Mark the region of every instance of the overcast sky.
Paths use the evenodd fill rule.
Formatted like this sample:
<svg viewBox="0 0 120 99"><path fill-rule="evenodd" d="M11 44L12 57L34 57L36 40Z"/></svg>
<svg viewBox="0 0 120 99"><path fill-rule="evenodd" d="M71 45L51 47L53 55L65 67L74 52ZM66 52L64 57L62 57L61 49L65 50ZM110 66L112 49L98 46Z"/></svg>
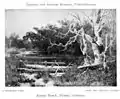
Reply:
<svg viewBox="0 0 120 99"><path fill-rule="evenodd" d="M10 34L16 32L14 33L19 34L20 38L21 37L27 33L25 32L32 31L33 31L33 27L37 26L38 28L41 24L45 24L53 22L54 23L65 18L72 19L72 18L69 14L69 12L78 13L80 14L81 18L83 16L80 13L81 11L85 11L85 13L89 15L91 12L91 10L6 10L6 36L10 36Z"/></svg>

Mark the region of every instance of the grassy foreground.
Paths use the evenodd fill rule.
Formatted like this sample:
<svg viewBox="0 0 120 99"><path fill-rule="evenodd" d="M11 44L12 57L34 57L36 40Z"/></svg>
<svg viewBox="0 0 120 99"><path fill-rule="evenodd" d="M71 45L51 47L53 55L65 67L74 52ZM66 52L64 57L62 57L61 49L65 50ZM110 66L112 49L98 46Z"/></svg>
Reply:
<svg viewBox="0 0 120 99"><path fill-rule="evenodd" d="M99 66L95 67L91 67L87 68L77 69L77 66L73 66L73 68L72 68L67 71L65 71L65 74L60 77L54 77L49 75L47 79L52 79L54 82L54 86L117 86L117 78L116 80L117 76L116 67L116 62L111 62L113 63L108 63L108 65L109 69L106 71L101 67ZM5 86L20 86L19 83L22 82L28 81L26 82L31 83L31 80L27 79L23 76L21 76L17 70L17 69L19 66L19 59L18 59L13 56L11 57L9 57L5 58ZM45 73L37 73L38 78L41 77L46 79ZM33 81L34 83L34 80Z"/></svg>

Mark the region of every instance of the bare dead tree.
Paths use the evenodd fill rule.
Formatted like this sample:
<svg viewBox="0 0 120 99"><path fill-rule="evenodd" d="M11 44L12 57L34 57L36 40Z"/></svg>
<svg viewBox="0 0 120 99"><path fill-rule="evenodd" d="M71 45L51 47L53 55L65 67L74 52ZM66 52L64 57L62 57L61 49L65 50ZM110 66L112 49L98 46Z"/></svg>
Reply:
<svg viewBox="0 0 120 99"><path fill-rule="evenodd" d="M104 26L107 25L110 29L111 27L110 25L109 27L111 20L112 22L113 18L112 13L114 13L114 10L110 11L112 10L104 10L98 9L100 10L93 12L95 13L95 17L92 18L92 19L88 16L87 16L89 21L90 21L91 24L93 28L93 33L94 31L95 36L96 37L92 38L89 36L86 38L90 40L91 39L92 39L92 43L91 41L93 52L95 57L94 64L99 64L103 62L104 69L105 68L107 67L106 62L106 53L109 47L113 46L112 45L113 40L110 39L110 43L108 45L108 37L111 37L111 31L106 31L104 35L105 35L104 38L105 38L105 42L103 42L103 40L102 33L101 33ZM100 52L99 47L99 46L104 47L104 51L103 49L102 53ZM112 17L108 18L108 16L110 16L111 15ZM95 41L94 38L97 38ZM84 14L85 16L87 15L85 14ZM103 60L102 58L103 56Z"/></svg>
<svg viewBox="0 0 120 99"><path fill-rule="evenodd" d="M76 34L76 35L70 38L68 42L67 42L65 46L69 45L70 43L71 45L73 41L74 43L76 39L77 41L78 36L80 38L79 40L80 44L80 48L84 56L85 54L86 56L84 60L84 65L87 65L91 63L92 62L88 62L87 55L88 57L87 52L87 41L89 41L91 43L93 52L95 59L94 58L94 63L91 64L95 64L93 65L98 64L104 63L103 64L104 68L106 68L106 53L109 47L113 46L112 45L113 40L110 40L110 42L108 45L108 37L109 37L111 33L108 32L110 31L106 31L104 34L105 41L103 43L102 31L103 27L108 24L109 24L109 22L113 19L111 18L106 18L106 16L109 16L110 12L109 10L104 10L100 9L96 11L94 11L94 15L95 14L93 18L92 18L88 16L84 13L84 14L88 19L92 26L94 35L96 36L92 37L90 35L86 34L83 28L83 27L79 30L77 30L75 25L76 25L75 23L71 24L69 30L72 33ZM79 15L76 15L72 14L73 17L78 21L79 25L82 25ZM110 26L107 27L111 28Z"/></svg>

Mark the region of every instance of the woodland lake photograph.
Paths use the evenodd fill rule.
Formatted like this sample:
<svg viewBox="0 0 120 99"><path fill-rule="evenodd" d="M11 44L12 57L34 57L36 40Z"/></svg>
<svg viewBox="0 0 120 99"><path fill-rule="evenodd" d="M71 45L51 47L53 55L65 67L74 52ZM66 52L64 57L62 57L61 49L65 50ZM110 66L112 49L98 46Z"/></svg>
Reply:
<svg viewBox="0 0 120 99"><path fill-rule="evenodd" d="M117 51L116 46L117 48L116 37L117 37L116 30L116 9L6 9L5 12L5 86L8 87L47 87L51 86L64 87L76 86L80 87L87 86L112 86L117 87Z"/></svg>

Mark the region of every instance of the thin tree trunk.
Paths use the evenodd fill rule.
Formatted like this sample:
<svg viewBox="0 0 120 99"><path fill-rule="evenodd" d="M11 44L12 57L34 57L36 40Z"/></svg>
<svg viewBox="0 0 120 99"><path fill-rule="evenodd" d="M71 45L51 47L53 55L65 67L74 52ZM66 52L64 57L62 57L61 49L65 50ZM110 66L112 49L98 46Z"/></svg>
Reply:
<svg viewBox="0 0 120 99"><path fill-rule="evenodd" d="M106 52L108 48L108 34L106 34L105 37L105 49L104 54L103 65L105 69L107 67L106 58Z"/></svg>

